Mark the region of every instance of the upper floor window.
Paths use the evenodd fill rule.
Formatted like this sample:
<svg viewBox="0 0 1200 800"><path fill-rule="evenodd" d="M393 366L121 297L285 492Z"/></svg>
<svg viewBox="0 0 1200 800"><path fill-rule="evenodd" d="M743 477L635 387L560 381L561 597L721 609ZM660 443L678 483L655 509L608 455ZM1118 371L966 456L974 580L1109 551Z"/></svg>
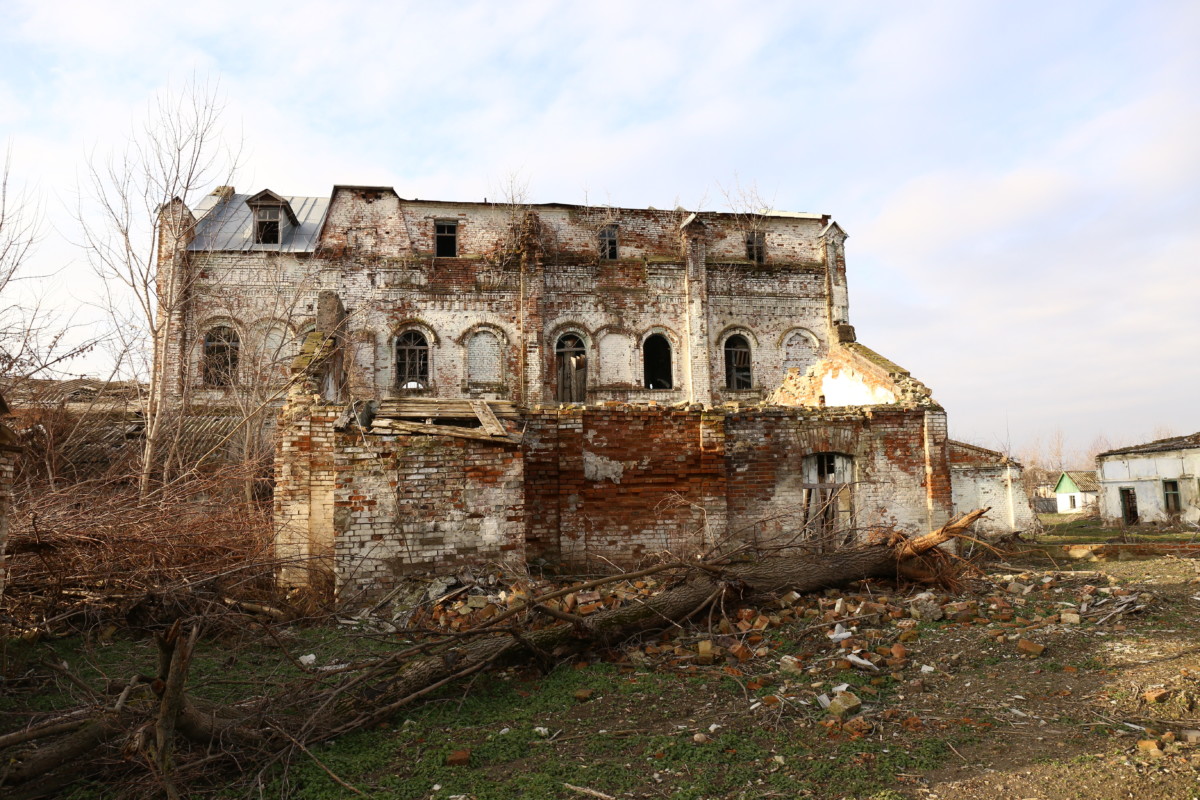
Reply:
<svg viewBox="0 0 1200 800"><path fill-rule="evenodd" d="M765 233L760 231L750 231L746 233L746 256L748 260L760 264L765 263Z"/></svg>
<svg viewBox="0 0 1200 800"><path fill-rule="evenodd" d="M210 386L230 386L234 384L236 376L240 349L240 339L236 331L228 326L218 326L210 330L204 337L201 368L203 384Z"/></svg>
<svg viewBox="0 0 1200 800"><path fill-rule="evenodd" d="M646 339L643 346L644 386L649 389L671 389L673 386L671 346L666 337L660 334L653 334Z"/></svg>
<svg viewBox="0 0 1200 800"><path fill-rule="evenodd" d="M398 336L395 343L396 359L396 386L402 390L421 390L429 387L429 347L426 337L418 330L406 330Z"/></svg>
<svg viewBox="0 0 1200 800"><path fill-rule="evenodd" d="M435 225L435 257L457 257L457 222L451 221L437 221Z"/></svg>
<svg viewBox="0 0 1200 800"><path fill-rule="evenodd" d="M599 232L599 254L601 259L608 260L614 260L618 258L618 227L614 224L602 226Z"/></svg>
<svg viewBox="0 0 1200 800"><path fill-rule="evenodd" d="M744 335L736 334L727 338L724 345L725 373L725 385L727 389L734 390L752 389L751 351L749 342Z"/></svg>
<svg viewBox="0 0 1200 800"><path fill-rule="evenodd" d="M264 205L254 208L255 220L255 244L280 244L280 227L281 207Z"/></svg>
<svg viewBox="0 0 1200 800"><path fill-rule="evenodd" d="M278 245L282 243L291 228L298 226L299 222L288 199L269 190L263 190L245 200L253 215L253 236L255 244Z"/></svg>

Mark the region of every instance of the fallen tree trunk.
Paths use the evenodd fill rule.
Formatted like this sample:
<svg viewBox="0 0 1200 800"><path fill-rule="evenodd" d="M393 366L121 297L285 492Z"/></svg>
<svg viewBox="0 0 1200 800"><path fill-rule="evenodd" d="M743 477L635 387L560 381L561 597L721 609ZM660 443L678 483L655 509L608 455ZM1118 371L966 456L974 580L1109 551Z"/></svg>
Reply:
<svg viewBox="0 0 1200 800"><path fill-rule="evenodd" d="M331 678L319 679L240 711L199 710L181 689L194 637L184 641L176 626L164 641L158 679L152 688L160 700L153 722L157 735L156 762L164 778L184 755L171 746L175 735L203 745L221 741L232 759L264 758L366 728L389 718L399 710L453 682L497 664L533 659L548 662L593 646L613 644L639 634L682 622L728 593L739 599L792 591L806 593L866 578L895 576L963 533L988 510L983 508L966 515L929 534L912 539L894 536L889 540L830 553L771 557L740 563L669 564L642 572L677 570L684 576L677 585L634 605L602 610L584 619L543 605L541 596L471 631L411 647L402 652L364 663ZM114 724L127 732L151 721L127 711L101 713L84 728L72 721L70 734L34 750L13 755L0 751L11 766L0 778L0 786L43 781L59 787L61 756L54 765L45 756L52 751L86 759L88 749L109 746L118 739ZM524 613L544 613L562 623L536 630L520 623Z"/></svg>

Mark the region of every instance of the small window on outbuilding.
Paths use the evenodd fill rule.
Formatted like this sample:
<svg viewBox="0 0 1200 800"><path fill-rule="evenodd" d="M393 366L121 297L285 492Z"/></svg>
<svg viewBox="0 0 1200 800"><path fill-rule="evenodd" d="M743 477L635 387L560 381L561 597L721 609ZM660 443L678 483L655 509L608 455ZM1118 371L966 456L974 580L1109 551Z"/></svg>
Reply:
<svg viewBox="0 0 1200 800"><path fill-rule="evenodd" d="M618 227L614 224L602 226L599 232L599 255L602 260L614 260L618 258Z"/></svg>
<svg viewBox="0 0 1200 800"><path fill-rule="evenodd" d="M409 391L423 390L429 388L429 347L426 337L418 330L406 330L398 336L395 343L396 359L396 384L398 389Z"/></svg>
<svg viewBox="0 0 1200 800"><path fill-rule="evenodd" d="M765 263L765 233L760 231L750 231L746 233L746 255L747 259L755 263L761 264Z"/></svg>
<svg viewBox="0 0 1200 800"><path fill-rule="evenodd" d="M750 345L746 337L738 334L727 337L724 346L725 372L725 385L728 390L747 390L752 388L751 351Z"/></svg>
<svg viewBox="0 0 1200 800"><path fill-rule="evenodd" d="M1168 515L1177 515L1181 513L1182 508L1179 484L1177 480L1163 480L1164 505L1165 511Z"/></svg>
<svg viewBox="0 0 1200 800"><path fill-rule="evenodd" d="M458 224L454 221L437 221L435 225L435 256L441 258L452 258L457 257L457 232Z"/></svg>
<svg viewBox="0 0 1200 800"><path fill-rule="evenodd" d="M646 339L643 346L644 385L648 389L668 390L673 388L671 345L666 337L660 334L653 334Z"/></svg>
<svg viewBox="0 0 1200 800"><path fill-rule="evenodd" d="M208 386L224 387L234 385L236 377L240 350L240 339L236 331L228 326L219 326L210 330L204 337L201 369L203 383Z"/></svg>

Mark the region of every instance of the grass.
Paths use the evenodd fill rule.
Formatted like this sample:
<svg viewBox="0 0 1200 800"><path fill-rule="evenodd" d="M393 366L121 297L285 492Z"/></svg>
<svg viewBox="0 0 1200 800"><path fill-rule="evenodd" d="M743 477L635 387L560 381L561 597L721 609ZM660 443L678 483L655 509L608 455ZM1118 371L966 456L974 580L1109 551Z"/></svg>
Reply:
<svg viewBox="0 0 1200 800"><path fill-rule="evenodd" d="M1043 544L1080 544L1103 543L1115 540L1121 541L1153 543L1158 542L1184 542L1194 539L1196 531L1168 530L1146 526L1128 529L1104 526L1099 519L1082 514L1039 514L1038 517L1046 530L1037 540Z"/></svg>

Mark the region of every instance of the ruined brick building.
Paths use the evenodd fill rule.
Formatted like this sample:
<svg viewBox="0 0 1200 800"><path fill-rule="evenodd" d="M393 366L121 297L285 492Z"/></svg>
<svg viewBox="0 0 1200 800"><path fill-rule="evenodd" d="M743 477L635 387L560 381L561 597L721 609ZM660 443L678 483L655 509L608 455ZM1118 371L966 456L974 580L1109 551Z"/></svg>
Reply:
<svg viewBox="0 0 1200 800"><path fill-rule="evenodd" d="M407 570L503 556L628 564L658 550L694 550L731 539L803 539L813 546L831 546L870 526L920 532L943 524L958 506L993 505L990 525L1007 530L1024 528L1033 520L1014 465L997 453L950 442L944 411L909 373L856 341L849 318L843 229L826 215L767 211L750 214L405 200L389 187L337 186L328 198L286 197L266 190L247 196L224 186L191 211L179 203L163 211L185 224L163 227L159 291L177 299L154 363L166 400L197 411L247 397L281 398L275 501L281 555L335 555L342 588L382 586Z"/></svg>

